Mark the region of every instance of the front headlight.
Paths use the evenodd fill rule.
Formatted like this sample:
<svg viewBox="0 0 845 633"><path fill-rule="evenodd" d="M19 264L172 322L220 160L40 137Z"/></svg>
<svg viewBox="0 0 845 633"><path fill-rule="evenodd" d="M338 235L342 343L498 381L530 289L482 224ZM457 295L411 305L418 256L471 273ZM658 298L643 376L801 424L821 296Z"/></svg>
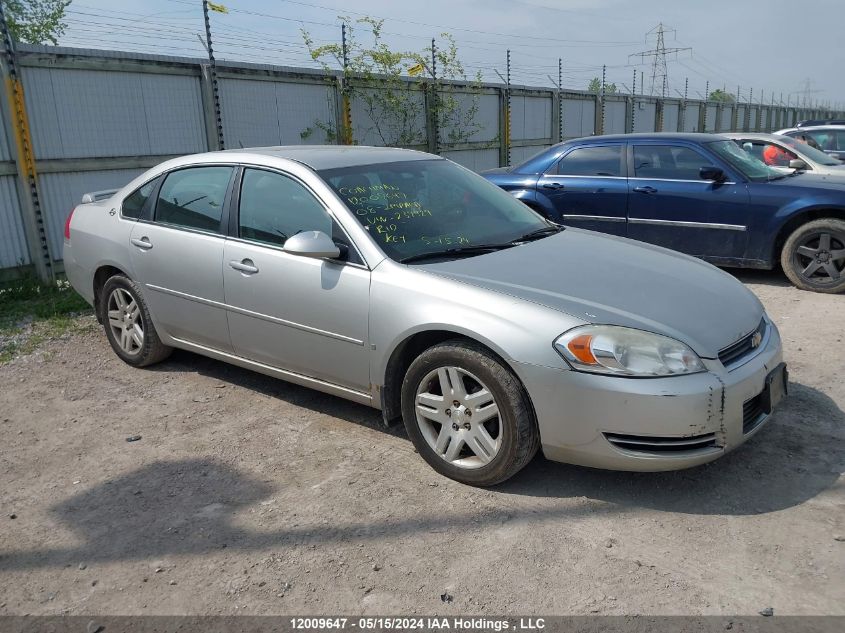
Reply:
<svg viewBox="0 0 845 633"><path fill-rule="evenodd" d="M640 377L669 376L694 373L707 370L696 353L685 344L668 337L640 330L619 326L597 325L587 325L574 328L560 336L554 343L556 349L576 370L603 374Z"/></svg>

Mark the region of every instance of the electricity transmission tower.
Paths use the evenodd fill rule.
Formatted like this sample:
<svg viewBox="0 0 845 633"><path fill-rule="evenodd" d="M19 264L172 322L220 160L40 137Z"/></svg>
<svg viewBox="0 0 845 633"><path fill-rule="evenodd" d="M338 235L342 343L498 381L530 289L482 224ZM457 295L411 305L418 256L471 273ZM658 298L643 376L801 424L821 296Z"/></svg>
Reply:
<svg viewBox="0 0 845 633"><path fill-rule="evenodd" d="M639 56L644 63L647 58L653 58L650 94L654 97L656 87L660 92L661 96L665 97L668 89L667 55L676 55L681 52L692 51L691 47L680 47L665 48L665 33L675 33L674 29L668 27L661 22L655 27L646 33L646 41L652 37L656 37L656 45L654 49L631 54L629 58Z"/></svg>
<svg viewBox="0 0 845 633"><path fill-rule="evenodd" d="M802 90L798 91L797 90L798 94L803 96L803 106L807 108L808 104L812 105L812 95L822 92L824 90L816 89L812 89L813 83L809 77L804 80Z"/></svg>

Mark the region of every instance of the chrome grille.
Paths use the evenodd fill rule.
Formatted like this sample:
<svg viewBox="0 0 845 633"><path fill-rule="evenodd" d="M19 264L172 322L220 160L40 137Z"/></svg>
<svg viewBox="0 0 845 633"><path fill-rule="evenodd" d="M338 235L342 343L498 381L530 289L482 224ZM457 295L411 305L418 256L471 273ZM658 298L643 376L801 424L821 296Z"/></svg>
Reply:
<svg viewBox="0 0 845 633"><path fill-rule="evenodd" d="M732 344L723 349L719 353L719 359L723 365L727 367L734 364L755 353L761 348L765 337L767 326L765 319L762 319L759 325L754 331ZM759 343L755 346L753 343L755 337L759 337Z"/></svg>
<svg viewBox="0 0 845 633"><path fill-rule="evenodd" d="M673 437L645 436L619 434L615 433L604 433L605 437L614 447L628 451L649 454L659 453L664 455L668 453L686 453L707 451L717 447L715 433L711 433L694 436L681 437L677 436Z"/></svg>

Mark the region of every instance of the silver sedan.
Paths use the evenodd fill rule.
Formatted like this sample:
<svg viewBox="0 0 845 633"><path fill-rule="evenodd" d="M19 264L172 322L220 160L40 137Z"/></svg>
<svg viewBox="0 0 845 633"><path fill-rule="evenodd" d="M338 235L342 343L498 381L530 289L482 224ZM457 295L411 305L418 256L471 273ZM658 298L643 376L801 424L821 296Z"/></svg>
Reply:
<svg viewBox="0 0 845 633"><path fill-rule="evenodd" d="M749 154L775 168L785 172L808 171L814 174L838 177L845 179L845 163L834 157L796 138L776 134L731 132L721 134L732 139ZM771 160L767 161L767 152Z"/></svg>
<svg viewBox="0 0 845 633"><path fill-rule="evenodd" d="M646 471L680 469L715 460L759 431L787 390L779 333L755 296L730 275L692 257L630 240L554 225L488 181L443 158L408 150L355 147L278 147L220 152L184 157L158 165L116 192L89 193L65 224L64 258L67 275L76 290L93 305L116 354L129 365L144 366L163 360L175 346L381 409L386 423L400 417L420 455L441 474L474 485L493 485L514 475L541 449L548 459L603 468Z"/></svg>

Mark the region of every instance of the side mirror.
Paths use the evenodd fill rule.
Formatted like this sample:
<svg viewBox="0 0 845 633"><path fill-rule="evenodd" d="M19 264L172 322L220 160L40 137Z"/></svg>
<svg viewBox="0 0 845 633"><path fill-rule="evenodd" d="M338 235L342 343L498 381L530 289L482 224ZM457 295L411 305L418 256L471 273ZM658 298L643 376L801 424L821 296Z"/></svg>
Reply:
<svg viewBox="0 0 845 633"><path fill-rule="evenodd" d="M718 167L710 165L711 166L704 166L700 168L699 173L701 179L719 182L726 180L726 176L723 170Z"/></svg>
<svg viewBox="0 0 845 633"><path fill-rule="evenodd" d="M306 257L317 258L337 258L340 254L340 249L334 243L328 235L321 231L306 231L297 234L287 239L284 244L283 249L285 252Z"/></svg>
<svg viewBox="0 0 845 633"><path fill-rule="evenodd" d="M789 168L799 170L804 170L808 167L805 161L801 159L791 159L788 164Z"/></svg>

